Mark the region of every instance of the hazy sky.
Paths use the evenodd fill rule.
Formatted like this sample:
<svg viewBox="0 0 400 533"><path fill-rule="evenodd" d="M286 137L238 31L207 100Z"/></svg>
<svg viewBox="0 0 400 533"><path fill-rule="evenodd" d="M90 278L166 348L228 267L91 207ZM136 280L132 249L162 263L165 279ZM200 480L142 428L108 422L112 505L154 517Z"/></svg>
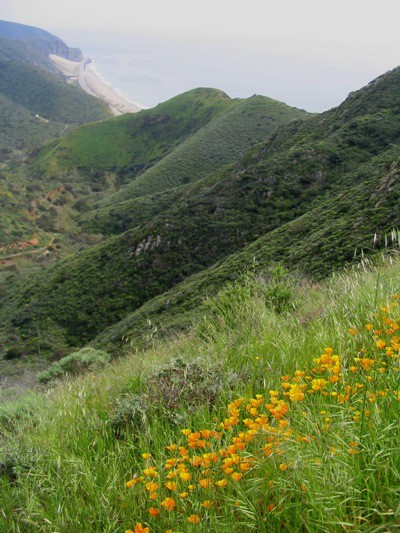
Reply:
<svg viewBox="0 0 400 533"><path fill-rule="evenodd" d="M175 90L190 88L189 84L208 85L214 80L232 96L249 96L255 93L264 94L310 110L323 110L340 103L349 91L357 89L381 73L400 64L400 0L251 0L237 2L224 0L113 0L107 3L96 0L0 0L0 18L41 27L63 38L69 45L81 47L86 54L91 56L115 85L122 83L124 92L140 101L147 96L148 104L153 105L158 98L163 99L164 93L150 87L141 94L135 93L133 83L143 84L143 79L163 85L166 97L173 96ZM119 72L113 72L113 62L119 62ZM129 54L128 49L135 45L135 54ZM143 59L146 55L149 60L144 67ZM152 42L151 51L145 47ZM168 90L168 77L171 85Z"/></svg>

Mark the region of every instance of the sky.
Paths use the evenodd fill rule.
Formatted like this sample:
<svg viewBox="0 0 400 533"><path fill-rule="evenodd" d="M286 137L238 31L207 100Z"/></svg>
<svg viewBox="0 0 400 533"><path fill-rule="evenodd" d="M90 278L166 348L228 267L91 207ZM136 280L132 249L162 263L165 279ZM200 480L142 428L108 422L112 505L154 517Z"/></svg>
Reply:
<svg viewBox="0 0 400 533"><path fill-rule="evenodd" d="M79 47L96 62L101 73L130 98L150 106L196 86L214 86L226 91L231 97L246 97L256 93L272 97L311 111L322 111L340 103L350 91L358 89L383 72L400 64L400 34L398 27L400 4L399 0L317 0L250 0L246 1L206 0L192 2L188 0L115 0L108 2L93 0L69 0L65 2L50 0L0 0L0 19L37 26L56 34L70 45Z"/></svg>

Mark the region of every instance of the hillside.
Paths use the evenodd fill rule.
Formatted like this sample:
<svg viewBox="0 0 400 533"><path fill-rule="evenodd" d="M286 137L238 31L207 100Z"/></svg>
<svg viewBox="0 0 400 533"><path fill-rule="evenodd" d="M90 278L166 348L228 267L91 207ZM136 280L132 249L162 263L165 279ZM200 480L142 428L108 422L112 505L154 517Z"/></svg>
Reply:
<svg viewBox="0 0 400 533"><path fill-rule="evenodd" d="M210 89L195 89L161 104L152 109L144 110L138 114L129 114L98 124L88 125L73 132L63 139L53 144L50 148L45 147L35 160L34 165L38 172L51 173L58 171L63 173L77 169L84 172L102 172L119 169L125 180L132 179L145 168L170 152L173 147L206 124L214 116L236 103L221 91Z"/></svg>
<svg viewBox="0 0 400 533"><path fill-rule="evenodd" d="M205 294L214 294L230 281L239 278L246 272L263 270L278 261L291 270L295 270L312 279L324 279L327 274L341 269L345 265L359 262L362 257L374 256L387 247L397 249L400 238L398 232L400 216L400 182L399 178L400 158L400 147L375 158L369 163L362 166L357 173L349 174L349 184L354 180L357 184L344 192L338 192L304 215L272 231L248 246L241 252L232 255L209 268L191 276L168 291L146 303L119 323L114 324L102 332L94 341L94 345L122 348L127 341L139 346L146 342L152 331L161 335L186 329L198 315L204 312L203 302Z"/></svg>
<svg viewBox="0 0 400 533"><path fill-rule="evenodd" d="M51 62L48 58L49 54L54 54L75 61L80 61L83 56L81 51L76 48L70 48L58 37L42 29L13 22L0 20L0 38L7 39L13 41L14 46L29 49L29 54L24 57L25 62L31 62L36 64L37 58L41 57L41 66L46 66L49 71L56 72Z"/></svg>
<svg viewBox="0 0 400 533"><path fill-rule="evenodd" d="M245 277L208 302L209 314L187 335L142 352L132 349L128 357L104 366L106 353L94 350L80 351L98 365L87 376L75 377L80 367L70 367L68 382L55 384L45 395L34 393L16 400L11 391L3 388L0 410L1 439L0 464L0 529L7 531L124 532L130 529L136 532L195 531L241 532L246 531L338 531L344 529L358 531L396 530L399 523L399 404L398 375L400 262L387 260L375 268L362 267L315 285L280 268Z"/></svg>
<svg viewBox="0 0 400 533"><path fill-rule="evenodd" d="M67 124L82 124L86 122L104 119L109 115L104 104L82 92L79 88L67 85L50 74L43 71L35 66L12 61L0 61L0 93L10 101L25 108L34 117L38 115L47 120Z"/></svg>
<svg viewBox="0 0 400 533"><path fill-rule="evenodd" d="M216 172L221 167L236 160L245 148L270 136L278 126L299 119L305 119L311 117L306 112L292 108L281 103L262 96L254 96L248 99L237 101L225 111L214 118L193 135L183 142L169 154L132 181L113 194L106 196L99 206L85 213L81 218L82 226L88 231L96 230L105 234L119 233L146 221L163 211L168 207L172 207L180 194L184 195L190 193L190 186L179 191L175 188L198 181ZM153 195L164 191L166 193Z"/></svg>
<svg viewBox="0 0 400 533"><path fill-rule="evenodd" d="M381 234L398 225L398 170L400 119L398 114L400 69L395 69L349 97L340 107L304 122L299 121L280 127L270 139L246 151L238 162L196 183L176 200L174 205L151 221L110 239L49 269L45 274L23 282L3 303L1 313L13 336L17 335L19 347L31 339L35 322L40 316L40 328L50 347L55 344L80 345L93 339L107 327L116 323L145 304L142 311L138 311L140 324L153 313L163 313L171 322L175 310L178 314L186 306L193 306L193 298L203 297L242 267L247 268L257 256L264 257L264 264L283 259L293 268L298 267L321 278L351 258L355 246L368 246L377 230ZM214 267L215 278L198 273L192 280L188 277L242 249L243 253L228 259L226 266ZM117 332L136 335L129 323ZM176 285L173 299L161 295ZM156 295L161 298L147 304ZM187 278L187 285L178 285Z"/></svg>

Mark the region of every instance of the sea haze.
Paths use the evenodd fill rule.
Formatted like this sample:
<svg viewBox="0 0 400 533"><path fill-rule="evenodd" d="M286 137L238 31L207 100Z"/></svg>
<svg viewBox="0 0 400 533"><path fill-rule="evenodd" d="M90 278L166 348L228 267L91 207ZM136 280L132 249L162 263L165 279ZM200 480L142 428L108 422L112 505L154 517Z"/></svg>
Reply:
<svg viewBox="0 0 400 533"><path fill-rule="evenodd" d="M157 34L132 34L59 30L58 35L70 45L80 47L85 55L93 59L103 77L124 95L146 107L152 107L176 95L196 87L214 87L222 90L232 97L248 97L254 94L262 94L285 102L290 105L316 112L321 112L337 105L352 91L364 85L384 71L396 66L396 59L388 57L382 63L377 52L366 45L319 45L305 42L300 43L264 42L260 44L249 40L238 42L231 40L219 41L211 38L198 40L193 36L179 37Z"/></svg>

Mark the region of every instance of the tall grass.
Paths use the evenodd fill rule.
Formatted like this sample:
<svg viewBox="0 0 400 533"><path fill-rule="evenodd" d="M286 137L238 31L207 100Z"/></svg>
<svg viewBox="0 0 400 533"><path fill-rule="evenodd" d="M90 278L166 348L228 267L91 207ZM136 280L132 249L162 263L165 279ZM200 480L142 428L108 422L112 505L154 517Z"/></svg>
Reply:
<svg viewBox="0 0 400 533"><path fill-rule="evenodd" d="M6 531L115 532L149 527L151 531L273 531L284 529L291 531L383 531L400 527L400 450L398 358L388 356L376 344L380 338L388 344L398 334L384 332L398 322L399 313L393 297L400 288L400 263L387 261L378 270L364 263L351 272L336 276L324 285L316 285L286 275L283 271L246 279L227 288L208 304L209 314L185 336L116 362L102 373L94 373L57 385L43 397L30 398L25 408L3 405L0 411L1 432L0 529ZM327 353L340 356L340 380L329 382L330 370L314 360ZM172 468L166 468L166 460L184 457L173 449L173 443L188 450L188 457L200 456L199 468L182 459ZM230 448L233 437L245 442L243 434L257 430L242 450ZM146 484L153 479L150 466L157 470L158 491L146 490ZM358 389L341 403L333 393L346 394L347 384ZM305 393L294 400L284 394L296 385ZM326 379L326 384L308 393L315 379ZM378 322L389 317L391 322L377 335ZM202 454L215 452L216 460L207 465ZM289 409L280 417L274 407L286 404ZM223 469L224 460L232 458L233 472ZM266 416L262 427L251 426L261 414ZM238 423L226 423L237 408ZM176 491L164 487L169 481L179 483ZM167 497L175 501L174 510L168 510ZM202 487L200 480L212 478L208 487ZM226 487L215 485L217 480L227 479ZM149 514L150 507L161 511L156 517ZM242 479L231 478L234 473L242 473ZM193 476L184 482L181 473ZM370 331L364 327L372 322L374 329ZM176 469L175 477L165 477Z"/></svg>

